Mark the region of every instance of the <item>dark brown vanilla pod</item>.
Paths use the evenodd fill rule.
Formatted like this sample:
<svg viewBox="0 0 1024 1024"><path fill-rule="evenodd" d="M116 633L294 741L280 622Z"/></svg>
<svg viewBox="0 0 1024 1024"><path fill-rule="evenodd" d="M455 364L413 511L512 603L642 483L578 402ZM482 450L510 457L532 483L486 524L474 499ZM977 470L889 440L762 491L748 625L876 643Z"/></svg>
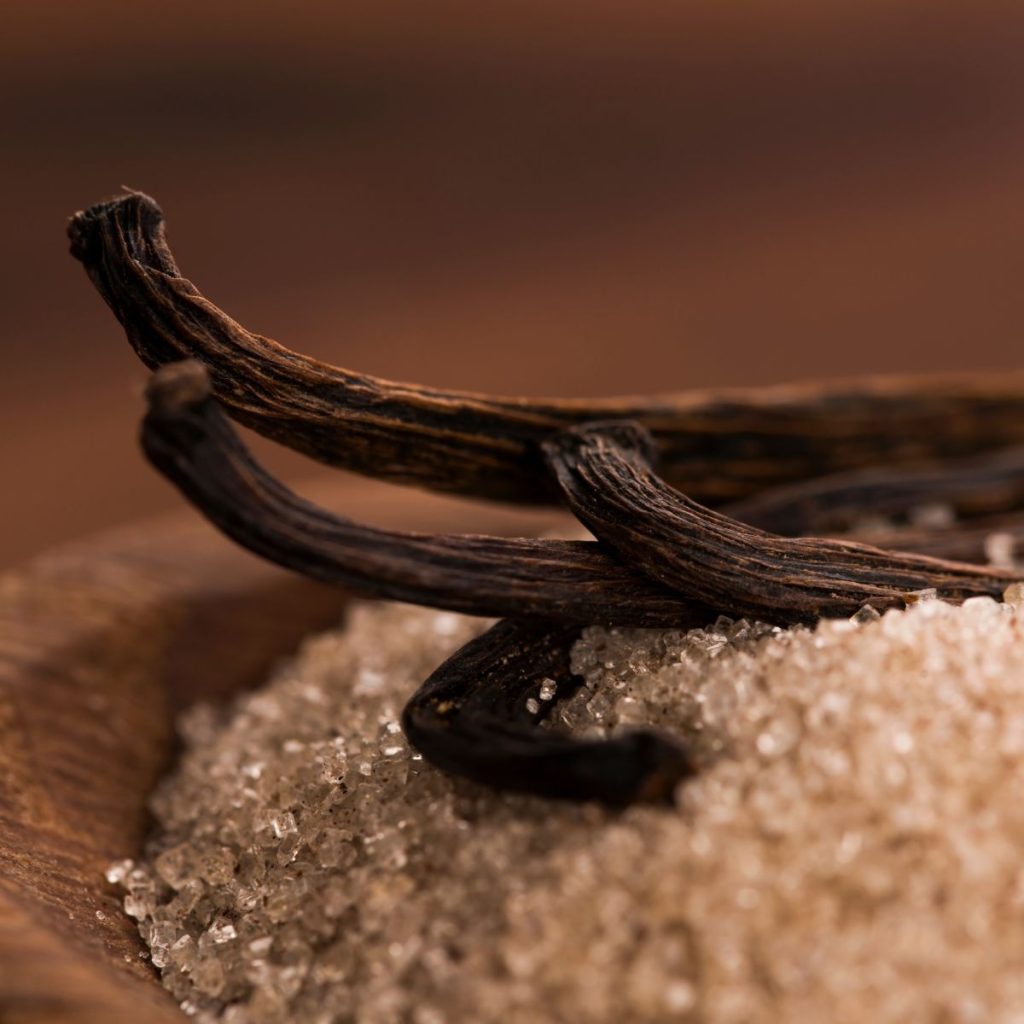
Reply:
<svg viewBox="0 0 1024 1024"><path fill-rule="evenodd" d="M820 616L851 615L867 602L879 609L902 605L906 593L934 588L941 597L958 600L980 595L999 597L1009 584L1024 579L1024 574L884 550L851 541L810 538L786 538L757 529L706 508L665 484L650 467L654 445L648 432L637 423L601 423L565 432L544 444L548 460L571 508L581 521L627 563L646 572L653 579L726 612L759 618L778 625L813 620Z"/></svg>
<svg viewBox="0 0 1024 1024"><path fill-rule="evenodd" d="M616 807L639 801L669 801L677 784L695 771L685 747L670 737L649 730L625 732L603 740L579 739L538 725L554 702L536 700L543 679L555 680L560 697L569 696L579 685L570 670L570 652L580 628L503 620L457 652L430 676L405 707L402 722L408 741L430 762L444 771L499 788L551 798L598 801ZM527 701L532 697L540 711L531 711Z"/></svg>
<svg viewBox="0 0 1024 1024"><path fill-rule="evenodd" d="M913 469L908 468L872 467L771 489L719 509L725 514L755 527L788 536L810 535L829 536L854 530L867 514L902 520L921 506L938 505L947 507L958 519L969 520L1024 509L1024 449L1018 447L962 459L939 462ZM918 531L922 536L930 531Z"/></svg>
<svg viewBox="0 0 1024 1024"><path fill-rule="evenodd" d="M439 536L387 531L357 524L305 502L263 470L241 442L211 396L206 370L195 361L170 365L153 376L148 393L149 409L142 426L142 444L148 458L209 520L242 546L279 564L319 580L366 595L485 616L525 616L561 622L684 627L704 625L717 613L659 584L607 554L595 542L503 538L471 535Z"/></svg>
<svg viewBox="0 0 1024 1024"><path fill-rule="evenodd" d="M69 226L72 250L125 329L136 352L152 368L193 356L208 366L215 395L234 418L265 435L327 463L374 476L457 493L511 501L544 502L554 500L537 446L562 428L598 419L636 419L656 436L665 478L700 502L717 504L746 497L777 485L873 464L903 465L933 458L946 458L1024 442L1024 375L1004 373L950 380L894 379L831 385L689 393L666 397L568 401L497 398L390 382L336 368L291 351L242 327L211 303L179 272L165 240L162 214L155 201L139 193L128 193L75 215Z"/></svg>

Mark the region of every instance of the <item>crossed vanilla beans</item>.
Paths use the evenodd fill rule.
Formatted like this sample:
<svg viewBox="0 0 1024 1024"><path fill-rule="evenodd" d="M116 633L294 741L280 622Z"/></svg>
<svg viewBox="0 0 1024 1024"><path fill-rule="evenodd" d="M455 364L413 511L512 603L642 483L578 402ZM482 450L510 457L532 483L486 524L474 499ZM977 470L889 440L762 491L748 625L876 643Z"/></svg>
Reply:
<svg viewBox="0 0 1024 1024"><path fill-rule="evenodd" d="M978 558L988 529L1024 535L1024 452L1008 446L1024 443L1024 374L932 381L912 380L624 400L578 401L501 399L393 383L325 365L247 331L201 295L179 272L164 238L162 213L152 198L129 192L75 215L69 227L73 250L153 374L141 439L149 460L209 519L241 545L281 565L362 594L500 618L501 622L444 663L410 700L402 719L409 741L438 767L489 784L548 796L623 804L639 799L665 799L694 767L682 743L646 729L603 740L577 739L541 725L553 702L531 700L544 678L556 680L560 700L576 689L568 653L585 624L687 628L705 624L720 613L751 616L780 625L901 605L908 592L932 588L948 599L998 595L1023 574L949 560L946 555ZM598 540L594 542L399 533L357 524L303 501L257 465L224 415L325 462L383 478L503 501L565 503ZM912 551L895 552L844 538L866 506L899 520L919 505L938 500L955 508L959 522L896 532L893 540Z"/></svg>

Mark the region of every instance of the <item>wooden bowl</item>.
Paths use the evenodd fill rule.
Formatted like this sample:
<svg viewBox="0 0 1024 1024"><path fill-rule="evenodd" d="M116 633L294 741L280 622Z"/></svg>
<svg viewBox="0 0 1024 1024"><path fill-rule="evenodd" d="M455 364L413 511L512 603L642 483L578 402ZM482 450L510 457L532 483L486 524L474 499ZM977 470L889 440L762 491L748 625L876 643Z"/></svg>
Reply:
<svg viewBox="0 0 1024 1024"><path fill-rule="evenodd" d="M195 698L220 698L262 680L273 661L293 651L304 635L337 622L346 599L342 593L272 568L235 547L192 514L124 530L44 556L24 569L0 577L0 930L0 1020L6 1024L132 1021L174 1022L185 1019L150 967L134 923L122 913L120 894L103 877L108 864L139 852L148 824L145 799L174 756L174 715ZM504 533L533 531L554 520L491 508L453 507L452 502L403 492L401 505L375 491L328 483L311 489L315 499L361 519L428 530L457 529Z"/></svg>

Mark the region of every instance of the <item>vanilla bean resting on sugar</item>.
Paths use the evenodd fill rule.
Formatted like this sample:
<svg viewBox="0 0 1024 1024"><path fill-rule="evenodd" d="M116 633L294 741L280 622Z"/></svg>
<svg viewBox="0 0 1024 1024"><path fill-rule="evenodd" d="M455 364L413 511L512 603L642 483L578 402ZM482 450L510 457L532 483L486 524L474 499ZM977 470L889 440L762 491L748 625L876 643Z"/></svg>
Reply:
<svg viewBox="0 0 1024 1024"><path fill-rule="evenodd" d="M752 616L777 625L808 622L822 616L850 616L866 603L878 609L901 606L909 592L933 590L941 597L958 601L974 596L999 597L1010 584L1024 579L1023 573L886 550L855 541L808 537L788 538L760 530L704 507L667 485L652 469L653 445L650 435L639 424L611 422L565 431L545 444L545 452L570 507L582 523L629 564L689 598L731 614Z"/></svg>
<svg viewBox="0 0 1024 1024"><path fill-rule="evenodd" d="M437 669L410 700L402 720L409 740L434 765L481 783L551 797L595 800L618 806L639 799L665 799L694 768L684 743L650 730L584 739L550 728L533 694L544 677L558 678L559 701L578 687L569 665L570 648L584 625L695 628L730 613L782 625L900 605L910 592L929 589L950 600L1000 593L1023 574L805 533L851 531L867 502L905 520L919 503L943 502L964 521L892 533L922 551L980 553L990 523L1024 536L1024 454L991 451L1024 442L1024 374L944 381L908 380L597 401L505 399L398 384L322 364L244 329L202 296L179 272L164 238L162 214L153 199L131 192L74 216L69 229L73 249L153 374L141 439L147 458L213 523L236 542L285 567L363 595L504 619ZM358 524L307 503L266 472L242 444L225 415L323 461L375 476L456 493L520 502L563 502L595 534L597 542L405 533Z"/></svg>
<svg viewBox="0 0 1024 1024"><path fill-rule="evenodd" d="M570 649L581 633L578 627L552 627L537 623L502 621L454 654L426 681L409 702L403 714L403 728L410 743L441 769L509 790L573 800L597 800L617 807L637 801L656 802L669 801L678 782L692 774L695 766L684 746L669 736L648 729L624 731L607 739L579 739L556 730L537 727L556 705L570 697L582 682L570 670ZM557 684L558 702L535 699L544 683Z"/></svg>
<svg viewBox="0 0 1024 1024"><path fill-rule="evenodd" d="M612 551L590 542L408 534L362 526L306 503L258 466L211 397L206 369L193 360L160 369L151 382L141 441L148 458L214 523L243 546L286 567L366 595L485 615L513 616L441 667L412 699L403 719L410 742L438 766L484 783L551 796L597 799L614 805L639 797L664 797L667 778L682 779L691 769L683 747L668 737L644 733L585 743L540 727L524 711L530 687L545 675L568 674L568 646L582 624L693 627L709 622L719 612L750 614L779 625L808 620L819 614L851 614L866 602L880 608L901 604L908 591L934 588L943 596L997 595L1020 575L833 540L780 538L699 506L661 482L649 467L651 440L641 426L627 423L597 424L562 433L545 445L545 455L574 512Z"/></svg>
<svg viewBox="0 0 1024 1024"><path fill-rule="evenodd" d="M616 807L639 799L663 801L694 768L682 743L651 730L632 731L603 740L583 740L542 725L545 714L579 688L570 671L570 649L585 623L696 627L713 617L714 611L670 591L601 551L595 542L412 534L364 527L305 502L264 471L249 454L210 395L206 370L194 361L171 365L155 374L148 390L150 407L142 426L142 445L148 457L214 524L243 546L283 566L363 594L482 615L511 615L439 667L410 700L402 719L409 742L437 767L480 783L553 798L599 801ZM557 680L558 702L542 702L532 713L530 700L545 679Z"/></svg>

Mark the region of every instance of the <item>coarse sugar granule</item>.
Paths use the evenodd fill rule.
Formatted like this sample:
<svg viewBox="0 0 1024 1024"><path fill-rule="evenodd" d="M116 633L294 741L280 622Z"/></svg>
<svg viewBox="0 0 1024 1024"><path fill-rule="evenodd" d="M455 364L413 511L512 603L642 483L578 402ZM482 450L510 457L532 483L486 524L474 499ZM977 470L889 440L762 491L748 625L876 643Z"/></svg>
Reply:
<svg viewBox="0 0 1024 1024"><path fill-rule="evenodd" d="M158 824L143 861L110 868L168 989L197 1019L242 1022L385 1022L908 1021L1020 1022L1024 1017L1024 593L1016 586L1005 604L979 597L956 608L922 593L907 609L784 631L726 617L695 631L587 628L574 650L574 666L588 682L552 718L587 735L644 723L677 731L693 745L704 770L683 787L677 809L635 807L620 813L495 793L442 775L410 751L397 724L405 699L445 656L483 628L479 620L396 605L356 605L343 628L311 639L260 691L240 697L227 715L196 707L183 720L184 755L152 800Z"/></svg>

